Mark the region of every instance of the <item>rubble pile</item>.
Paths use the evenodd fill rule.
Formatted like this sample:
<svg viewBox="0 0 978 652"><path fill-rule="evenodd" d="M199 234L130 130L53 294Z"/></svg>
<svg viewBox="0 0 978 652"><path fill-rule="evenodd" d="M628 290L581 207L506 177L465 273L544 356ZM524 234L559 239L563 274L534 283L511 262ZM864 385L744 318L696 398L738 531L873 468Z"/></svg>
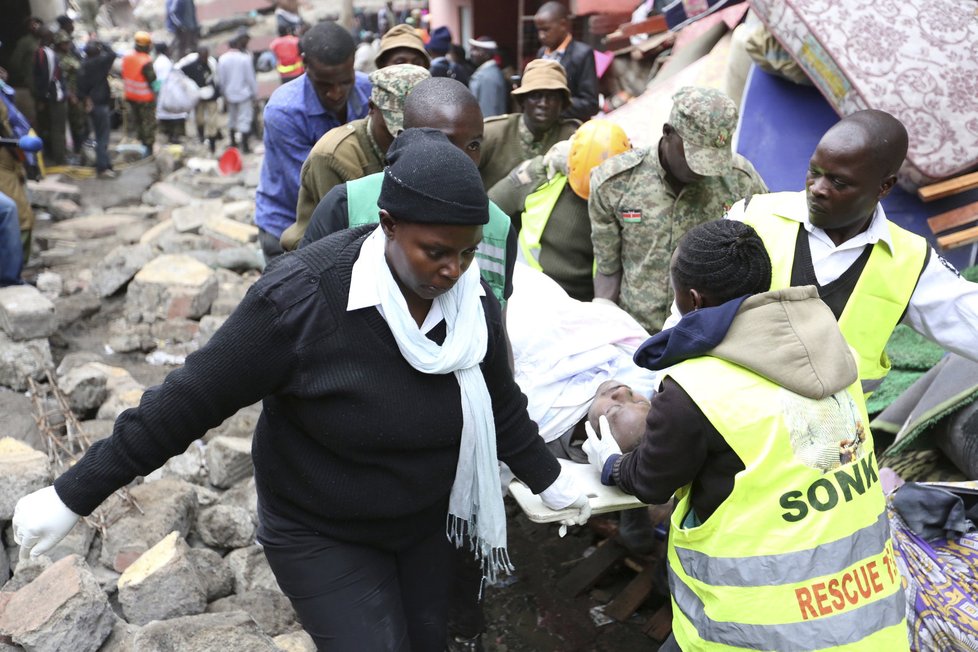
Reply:
<svg viewBox="0 0 978 652"><path fill-rule="evenodd" d="M41 217L34 234L33 284L0 289L0 516L0 650L103 652L238 650L247 651L314 650L311 639L300 629L288 599L281 593L255 540L257 499L249 450L259 405L242 410L157 471L107 501L44 557L20 560L10 524L17 499L50 483L65 467L64 451L82 441L90 443L111 435L114 418L139 402L144 389L207 342L258 276L263 264L252 219L259 158L248 158L243 172L226 178L212 168L201 171L178 150L158 156L156 173L133 167L112 181L72 182L52 176L31 185L31 195Z"/></svg>

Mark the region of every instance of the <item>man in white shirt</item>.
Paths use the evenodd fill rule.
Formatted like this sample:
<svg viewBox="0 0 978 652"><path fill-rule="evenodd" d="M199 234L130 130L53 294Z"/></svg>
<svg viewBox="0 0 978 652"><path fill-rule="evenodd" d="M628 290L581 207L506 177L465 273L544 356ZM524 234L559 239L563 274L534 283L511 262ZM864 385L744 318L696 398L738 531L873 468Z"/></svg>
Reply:
<svg viewBox="0 0 978 652"><path fill-rule="evenodd" d="M845 117L823 136L811 158L804 192L756 195L734 205L726 217L750 223L761 236L772 259L772 289L809 284L817 285L821 299L832 309L849 344L858 352L860 378L867 395L877 388L890 366L883 348L896 325L902 322L946 349L978 361L978 285L962 279L954 267L933 250L926 240L888 221L880 202L896 184L896 174L907 152L908 140L906 129L896 118L882 111L866 110ZM678 321L674 309L666 328Z"/></svg>
<svg viewBox="0 0 978 652"><path fill-rule="evenodd" d="M245 153L251 152L248 141L253 117L253 105L257 92L257 82L253 59L247 48L250 36L246 33L239 33L231 43L231 49L221 55L218 61L218 77L221 81L221 91L224 97L227 109L229 138L233 147L237 144L235 134L239 135L242 148Z"/></svg>

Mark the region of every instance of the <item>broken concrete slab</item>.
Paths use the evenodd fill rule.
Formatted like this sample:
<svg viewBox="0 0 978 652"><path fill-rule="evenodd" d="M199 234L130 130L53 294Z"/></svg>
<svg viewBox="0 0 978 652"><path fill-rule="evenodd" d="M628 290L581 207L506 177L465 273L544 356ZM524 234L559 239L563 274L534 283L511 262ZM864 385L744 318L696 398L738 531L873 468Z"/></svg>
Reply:
<svg viewBox="0 0 978 652"><path fill-rule="evenodd" d="M28 388L27 377L38 381L43 379L45 370L53 365L50 346L48 339L43 338L21 341L15 341L11 339L4 333L0 331L0 386L5 386L22 392Z"/></svg>
<svg viewBox="0 0 978 652"><path fill-rule="evenodd" d="M234 576L227 562L222 558L220 554L208 548L191 548L188 554L196 569L200 581L206 592L208 602L227 596L234 592Z"/></svg>
<svg viewBox="0 0 978 652"><path fill-rule="evenodd" d="M241 548L231 551L225 558L235 578L235 591L239 593L256 589L267 589L275 591L281 591L269 566L266 558L260 546L253 545L245 548Z"/></svg>
<svg viewBox="0 0 978 652"><path fill-rule="evenodd" d="M141 269L130 283L126 299L126 315L130 322L135 323L170 319L178 317L198 318L206 314L217 294L218 282L211 269L190 257L183 255L164 255L156 258Z"/></svg>
<svg viewBox="0 0 978 652"><path fill-rule="evenodd" d="M162 479L157 481L144 483L130 489L130 493L142 509L143 513L123 503L118 496L111 497L103 508L108 515L122 515L107 528L106 535L103 539L100 563L121 573L141 555L172 531L178 531L182 538L186 536L195 520L197 512L196 496L192 485L175 479Z"/></svg>
<svg viewBox="0 0 978 652"><path fill-rule="evenodd" d="M57 327L54 303L36 288L29 285L18 285L0 288L0 328L13 340L22 341L48 337L54 333Z"/></svg>
<svg viewBox="0 0 978 652"><path fill-rule="evenodd" d="M182 343L191 341L196 337L200 326L198 321L182 318L175 318L170 320L154 322L150 325L150 332L152 336L158 340L174 343Z"/></svg>
<svg viewBox="0 0 978 652"><path fill-rule="evenodd" d="M270 637L263 633L257 623L244 611L188 616L150 623L142 628L134 639L133 652L158 652L162 650L178 650L190 652L218 652L233 650L237 652L280 652Z"/></svg>
<svg viewBox="0 0 978 652"><path fill-rule="evenodd" d="M196 198L184 190L177 186L166 182L157 182L150 187L142 196L143 203L160 207L174 207L185 206L194 202Z"/></svg>
<svg viewBox="0 0 978 652"><path fill-rule="evenodd" d="M196 530L204 543L213 548L232 549L244 547L254 543L257 527L256 521L253 515L249 510L239 507L227 505L217 505L201 510L197 517Z"/></svg>
<svg viewBox="0 0 978 652"><path fill-rule="evenodd" d="M109 324L109 337L107 345L115 353L148 352L156 349L157 343L151 333L149 324L131 324L125 319L116 319Z"/></svg>
<svg viewBox="0 0 978 652"><path fill-rule="evenodd" d="M161 620L203 613L206 607L206 593L200 582L194 565L188 556L189 548L178 531L173 531L144 553L123 572L118 581L118 596L126 620L132 624L143 625L155 620Z"/></svg>
<svg viewBox="0 0 978 652"><path fill-rule="evenodd" d="M54 302L57 327L59 331L99 311L102 306L98 296L94 292L87 290L77 292L55 298Z"/></svg>
<svg viewBox="0 0 978 652"><path fill-rule="evenodd" d="M35 282L35 287L46 297L52 301L63 294L63 279L61 275L50 271L43 271L37 275Z"/></svg>
<svg viewBox="0 0 978 652"><path fill-rule="evenodd" d="M105 400L108 394L106 373L93 365L84 365L73 369L58 378L58 384L62 391L67 396L69 404L76 415L87 415L97 410Z"/></svg>
<svg viewBox="0 0 978 652"><path fill-rule="evenodd" d="M143 233L139 241L140 244L147 244L154 247L156 242L163 233L175 231L174 230L172 219L167 218L162 220Z"/></svg>
<svg viewBox="0 0 978 652"><path fill-rule="evenodd" d="M282 592L259 589L229 596L215 601L207 606L207 613L220 613L234 611L243 611L249 614L262 630L266 634L272 637L298 629L297 616L288 598Z"/></svg>
<svg viewBox="0 0 978 652"><path fill-rule="evenodd" d="M144 244L118 246L108 253L96 266L93 275L93 283L97 292L100 297L109 297L127 285L136 273L154 258L154 253L151 246Z"/></svg>
<svg viewBox="0 0 978 652"><path fill-rule="evenodd" d="M198 341L202 347L207 344L216 331L223 325L227 318L225 313L220 315L206 315L200 319L200 327L198 333Z"/></svg>
<svg viewBox="0 0 978 652"><path fill-rule="evenodd" d="M79 216L82 210L78 203L70 199L56 199L46 208L54 220L64 220L73 218Z"/></svg>
<svg viewBox="0 0 978 652"><path fill-rule="evenodd" d="M223 216L222 200L205 200L195 202L186 206L178 207L173 209L170 216L176 231L182 233L198 233L207 221L217 216Z"/></svg>
<svg viewBox="0 0 978 652"><path fill-rule="evenodd" d="M33 405L31 399L22 393L0 387L0 412L3 416L3 428L0 432L4 436L11 437L25 443L35 449L40 449L43 445L40 433L33 415Z"/></svg>
<svg viewBox="0 0 978 652"><path fill-rule="evenodd" d="M89 240L121 235L120 232L131 227L139 227L141 232L147 228L142 218L121 214L92 214L59 222L46 231L44 236L49 240L55 239L68 240Z"/></svg>
<svg viewBox="0 0 978 652"><path fill-rule="evenodd" d="M316 652L316 646L310 635L304 631L297 631L273 637L274 642L282 652Z"/></svg>
<svg viewBox="0 0 978 652"><path fill-rule="evenodd" d="M27 181L28 192L32 205L46 209L50 212L51 205L58 200L69 200L76 203L81 203L81 191L77 185L62 182L56 178L46 177L39 181Z"/></svg>
<svg viewBox="0 0 978 652"><path fill-rule="evenodd" d="M114 622L112 630L110 634L106 639L98 652L132 652L135 636L140 631L140 627L135 625L130 624L121 618L117 617Z"/></svg>
<svg viewBox="0 0 978 652"><path fill-rule="evenodd" d="M115 616L105 594L81 557L74 554L53 564L32 582L12 595L0 615L0 632L32 652L61 652L67 650L75 652L96 652L112 631Z"/></svg>
<svg viewBox="0 0 978 652"><path fill-rule="evenodd" d="M223 216L211 217L204 222L201 228L201 234L209 238L216 248L236 247L242 245L257 242L258 234L258 227L252 224L245 224Z"/></svg>
<svg viewBox="0 0 978 652"><path fill-rule="evenodd" d="M219 436L209 440L207 447L207 462L210 482L213 486L226 489L233 486L241 480L253 475L254 471L251 455L251 438Z"/></svg>
<svg viewBox="0 0 978 652"><path fill-rule="evenodd" d="M5 436L0 441L0 521L11 520L18 499L50 484L52 477L47 455L31 447L22 441Z"/></svg>
<svg viewBox="0 0 978 652"><path fill-rule="evenodd" d="M255 205L253 200L238 200L225 203L222 208L224 217L245 224L254 224L254 219Z"/></svg>

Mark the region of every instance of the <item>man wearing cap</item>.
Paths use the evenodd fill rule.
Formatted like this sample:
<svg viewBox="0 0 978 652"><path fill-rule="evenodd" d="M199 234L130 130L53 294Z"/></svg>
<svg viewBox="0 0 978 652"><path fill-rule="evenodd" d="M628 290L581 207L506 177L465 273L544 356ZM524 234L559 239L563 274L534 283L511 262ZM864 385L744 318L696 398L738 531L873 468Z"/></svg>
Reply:
<svg viewBox="0 0 978 652"><path fill-rule="evenodd" d="M394 27L384 34L380 43L380 48L375 58L376 69L380 69L391 65L410 64L427 69L430 64L430 58L424 46L424 42L414 29L404 23Z"/></svg>
<svg viewBox="0 0 978 652"><path fill-rule="evenodd" d="M471 73L458 63L449 59L448 54L452 47L452 37L450 29L445 26L439 26L432 31L430 41L424 46L432 57L430 69L432 77L448 77L459 81L464 84L468 85L471 77Z"/></svg>
<svg viewBox="0 0 978 652"><path fill-rule="evenodd" d="M567 7L556 0L544 3L534 16L534 23L542 46L537 53L537 57L559 62L566 70L568 86L570 90L571 104L564 112L564 116L586 121L598 112L598 84L593 49L583 42L573 39L571 32L571 17Z"/></svg>
<svg viewBox="0 0 978 652"><path fill-rule="evenodd" d="M367 117L333 129L325 134L314 146L301 169L299 195L296 211L296 222L285 230L280 240L285 251L295 249L305 233L313 212L323 196L336 185L384 170L385 153L402 127L404 98L416 84L429 77L428 71L421 67L408 64L399 64L379 69L369 75L373 86L369 102L370 109Z"/></svg>
<svg viewBox="0 0 978 652"><path fill-rule="evenodd" d="M555 143L569 139L580 125L576 119L562 118L561 114L570 104L570 94L563 67L555 61L543 60L534 60L527 65L520 87L512 92L523 112L486 118L480 172L487 190L507 176L514 167L526 160L545 154Z"/></svg>
<svg viewBox="0 0 978 652"><path fill-rule="evenodd" d="M518 234L520 261L552 278L569 296L580 301L590 301L593 297L593 280L594 256L591 241L591 229L587 203L591 170L603 161L630 149L630 142L621 127L606 120L591 120L583 125L570 139L568 151L563 154L567 161L566 170L553 169L547 165L545 156L538 156L520 164L489 190L489 198L511 217Z"/></svg>
<svg viewBox="0 0 978 652"><path fill-rule="evenodd" d="M280 242L283 231L295 222L301 168L312 147L329 130L366 116L371 86L368 76L354 70L354 40L346 29L334 22L324 21L304 32L301 42L306 73L274 90L266 105L263 118L264 130L263 138L265 150L256 197L255 221L259 229L259 239L267 261L283 253Z"/></svg>
<svg viewBox="0 0 978 652"><path fill-rule="evenodd" d="M54 48L62 74L66 98L67 122L72 138L72 152L77 157L81 152L83 144L89 133L89 121L83 105L78 96L78 81L81 64L81 59L71 39L70 31L64 28L64 24L59 20L63 29L54 34Z"/></svg>
<svg viewBox="0 0 978 652"><path fill-rule="evenodd" d="M150 155L155 141L156 125L155 111L156 107L156 98L152 85L157 79L149 53L152 42L150 34L144 31L139 31L134 36L134 50L123 57L121 73L124 85L125 97L129 111L129 115L140 141L144 147L144 155Z"/></svg>
<svg viewBox="0 0 978 652"><path fill-rule="evenodd" d="M731 141L737 122L737 107L725 94L713 89L683 87L673 98L674 103L657 148L636 149L610 159L592 172L589 204L596 269L594 284L594 298L616 302L652 333L661 330L672 300L668 265L678 240L692 226L721 217L736 201L753 194L766 192L766 186L749 161L731 151Z"/></svg>
<svg viewBox="0 0 978 652"><path fill-rule="evenodd" d="M508 93L506 81L499 67L495 61L495 55L498 46L492 38L485 36L476 39L469 39L471 61L477 66L469 81L469 87L472 93L476 98L482 111L484 118L505 114L508 107Z"/></svg>
<svg viewBox="0 0 978 652"><path fill-rule="evenodd" d="M224 98L228 116L228 133L232 147L237 144L235 133L240 137L240 143L245 153L250 153L249 138L253 116L253 104L257 94L257 80L252 55L247 49L250 38L247 32L241 32L230 42L231 48L219 57L217 67L217 76L221 81L221 91Z"/></svg>
<svg viewBox="0 0 978 652"><path fill-rule="evenodd" d="M35 54L34 77L34 95L37 105L37 130L44 143L44 151L47 156L47 163L51 165L63 165L66 161L66 145L65 132L67 115L66 102L67 96L59 60L52 47L54 35L48 30L44 30L40 46Z"/></svg>

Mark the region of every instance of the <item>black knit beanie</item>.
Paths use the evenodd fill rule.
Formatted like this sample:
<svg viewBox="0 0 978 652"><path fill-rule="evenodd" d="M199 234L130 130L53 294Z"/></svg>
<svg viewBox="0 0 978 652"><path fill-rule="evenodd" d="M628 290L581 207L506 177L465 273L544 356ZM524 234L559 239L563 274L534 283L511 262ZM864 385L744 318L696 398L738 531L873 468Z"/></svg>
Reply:
<svg viewBox="0 0 978 652"><path fill-rule="evenodd" d="M488 200L478 169L469 157L451 143L441 131L428 128L411 128L403 131L394 141L387 153L388 164L385 169L378 205L396 218L410 222L459 225L483 225L489 222Z"/></svg>

